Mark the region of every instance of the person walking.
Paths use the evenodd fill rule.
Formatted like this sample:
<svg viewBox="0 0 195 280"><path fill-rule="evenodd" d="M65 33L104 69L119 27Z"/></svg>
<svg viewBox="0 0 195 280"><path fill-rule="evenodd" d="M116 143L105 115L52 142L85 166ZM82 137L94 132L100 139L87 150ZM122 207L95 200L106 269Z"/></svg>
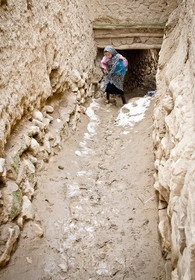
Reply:
<svg viewBox="0 0 195 280"><path fill-rule="evenodd" d="M103 68L106 70L104 84L102 91L104 94L106 91L106 103L108 104L110 100L110 94L116 94L120 95L122 100L123 104L127 104L123 89L124 77L127 70L128 64L128 63L127 59L120 54L111 46L106 46L104 50L104 56L101 62Z"/></svg>

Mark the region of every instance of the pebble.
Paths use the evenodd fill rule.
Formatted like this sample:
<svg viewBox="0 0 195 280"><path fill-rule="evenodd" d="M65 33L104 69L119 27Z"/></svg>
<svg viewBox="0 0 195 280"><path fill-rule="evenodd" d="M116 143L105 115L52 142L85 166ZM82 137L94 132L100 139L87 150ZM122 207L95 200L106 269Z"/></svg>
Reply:
<svg viewBox="0 0 195 280"><path fill-rule="evenodd" d="M45 111L48 113L53 113L54 109L52 106L48 105L45 106Z"/></svg>

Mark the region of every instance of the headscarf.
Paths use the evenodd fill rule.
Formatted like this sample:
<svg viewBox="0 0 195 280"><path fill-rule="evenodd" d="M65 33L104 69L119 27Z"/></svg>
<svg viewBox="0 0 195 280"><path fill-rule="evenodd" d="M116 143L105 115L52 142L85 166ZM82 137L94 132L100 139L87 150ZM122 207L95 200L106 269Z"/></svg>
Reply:
<svg viewBox="0 0 195 280"><path fill-rule="evenodd" d="M118 52L111 46L106 46L104 49L104 53L107 52L108 52L113 55L116 55Z"/></svg>
<svg viewBox="0 0 195 280"><path fill-rule="evenodd" d="M114 68L115 69L117 64L119 60L119 55L117 51L111 46L106 46L104 49L104 53L107 52L109 52L112 56L111 58L107 58L107 57L105 54L101 62L102 65L104 69L107 69L110 73L110 71L114 72Z"/></svg>

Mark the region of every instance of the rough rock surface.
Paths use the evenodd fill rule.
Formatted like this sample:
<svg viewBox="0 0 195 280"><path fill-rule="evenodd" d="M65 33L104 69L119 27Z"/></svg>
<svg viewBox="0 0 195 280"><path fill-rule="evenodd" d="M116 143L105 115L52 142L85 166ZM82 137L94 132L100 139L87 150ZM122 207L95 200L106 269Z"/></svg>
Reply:
<svg viewBox="0 0 195 280"><path fill-rule="evenodd" d="M53 106L46 106L40 111L35 110L29 119L24 118L14 131L6 146L6 155L5 159L1 158L1 176L0 211L0 223L1 231L0 238L2 239L1 248L0 266L6 265L14 248L14 243L16 243L25 222L34 219L35 213L31 202L32 202L36 189L37 179L37 171L42 171L49 160L49 158L61 149L63 139L64 139L75 130L82 114L85 112L85 107L73 102L78 97L74 94L72 99L65 95L59 100L53 102ZM13 227L16 223L18 229L16 237L13 242L9 242L9 231L10 227L6 226L11 222ZM44 235L40 227L37 231L38 236ZM88 96L90 92L86 91Z"/></svg>
<svg viewBox="0 0 195 280"><path fill-rule="evenodd" d="M114 24L118 23L119 24L161 24L166 23L169 14L176 8L178 0L166 0L168 1L160 0L140 0L136 1L132 0L123 0L119 1L107 0L106 2L103 0L91 0L88 4L91 15L90 15L93 21L98 24L112 23Z"/></svg>
<svg viewBox="0 0 195 280"><path fill-rule="evenodd" d="M70 90L71 78L70 74L73 69L77 70L82 78L83 87L85 91L90 86L90 82L85 83L87 79L83 78L83 73L86 72L90 78L93 66L94 60L96 53L92 31L92 26L88 18L89 13L84 1L75 0L74 2L69 0L51 1L45 0L37 2L22 0L16 1L11 0L0 2L0 50L0 94L1 98L0 107L0 156L3 156L5 143L7 138L10 134L12 128L23 115L39 107L51 96L57 94L67 94Z"/></svg>
<svg viewBox="0 0 195 280"><path fill-rule="evenodd" d="M171 260L172 268L172 280L183 279L187 280L195 279L195 193L194 187L195 183L195 128L194 124L195 112L194 110L195 106L194 100L195 84L194 80L195 72L195 37L194 33L195 25L195 4L193 0L185 0L174 12L169 19L166 28L164 41L160 52L159 65L157 76L157 96L154 114L154 132L153 136L155 151L155 165L156 169L155 182L155 187L159 194L160 203L159 206L159 213L160 221L159 228L162 239L162 243L167 260Z"/></svg>

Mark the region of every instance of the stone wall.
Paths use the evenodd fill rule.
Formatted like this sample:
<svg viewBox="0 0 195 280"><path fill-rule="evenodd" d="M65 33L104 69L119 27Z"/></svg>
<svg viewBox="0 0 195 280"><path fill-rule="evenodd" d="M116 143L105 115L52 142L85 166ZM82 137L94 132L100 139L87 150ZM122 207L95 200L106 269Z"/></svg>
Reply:
<svg viewBox="0 0 195 280"><path fill-rule="evenodd" d="M30 0L18 0L17 2L12 0L0 1L0 97L0 157L4 152L4 147L11 130L22 116L32 111L35 107L39 108L50 96L59 93L66 93L71 90L71 71L75 69L79 72L83 84L91 85L89 81L93 66L96 53L91 23L88 17L89 13L84 1L74 0L76 1L66 0L51 1L47 0L40 1ZM74 92L77 88L73 85Z"/></svg>
<svg viewBox="0 0 195 280"><path fill-rule="evenodd" d="M157 75L157 88L156 103L154 113L154 131L153 136L155 151L155 166L156 170L155 179L155 187L159 195L159 229L161 236L164 253L167 260L167 270L168 266L172 272L171 280L182 279L188 280L195 279L195 175L195 100L194 96L195 88L195 4L193 0L184 0L172 14L167 23L163 44L160 53L159 63Z"/></svg>
<svg viewBox="0 0 195 280"><path fill-rule="evenodd" d="M40 1L31 0L5 1L0 1L0 108L0 267L8 264L12 252L23 228L25 221L34 219L37 235L41 237L44 233L34 211L31 203L35 192L37 174L43 170L50 157L60 150L62 141L71 131L76 129L77 123L80 119L81 114L85 112L84 104L92 93L92 81L96 51L93 35L92 25L88 17L89 13L85 1L75 0L62 0L54 1L44 0Z"/></svg>
<svg viewBox="0 0 195 280"><path fill-rule="evenodd" d="M133 0L120 0L115 1L111 0L92 0L88 3L92 21L96 24L106 24L104 23L117 24L126 23L133 24L162 24L167 22L168 16L173 10L177 4L177 0L166 0L168 1L160 0L137 0L139 1Z"/></svg>

